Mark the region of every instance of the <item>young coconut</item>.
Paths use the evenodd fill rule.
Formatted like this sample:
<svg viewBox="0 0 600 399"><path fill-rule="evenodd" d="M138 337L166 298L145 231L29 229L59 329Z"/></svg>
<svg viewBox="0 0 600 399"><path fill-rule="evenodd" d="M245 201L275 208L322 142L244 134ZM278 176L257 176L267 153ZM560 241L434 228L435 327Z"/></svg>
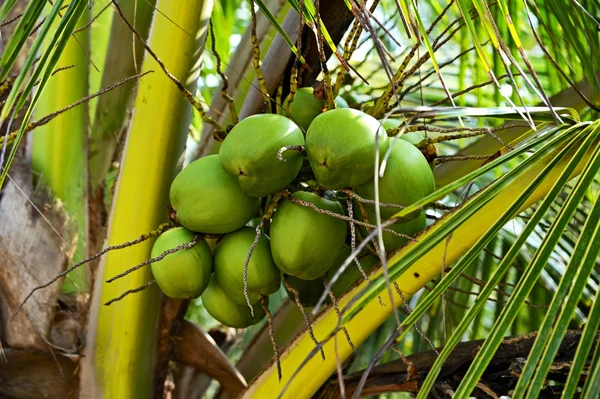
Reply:
<svg viewBox="0 0 600 399"><path fill-rule="evenodd" d="M435 182L432 170L421 152L414 146L406 141L396 140L393 144L383 177L379 179L379 202L390 203L406 206L410 205L435 191ZM372 179L356 187L356 191L361 197L372 200L374 199L374 180ZM380 207L382 221L388 219L398 212L400 208L388 208ZM365 204L369 214L375 212L375 206L371 204ZM407 216L409 220L419 216L420 212Z"/></svg>
<svg viewBox="0 0 600 399"><path fill-rule="evenodd" d="M339 96L334 99L336 106L336 108L349 108L348 102L341 96Z"/></svg>
<svg viewBox="0 0 600 399"><path fill-rule="evenodd" d="M409 132L402 134L399 138L408 142L416 146L425 138L420 132ZM389 118L381 121L382 125L386 130L393 129L397 128L403 122L400 120L392 118Z"/></svg>
<svg viewBox="0 0 600 399"><path fill-rule="evenodd" d="M347 105L346 107L338 107L341 108L346 108L353 107L359 103L359 100L356 95L352 93L349 91L345 91L336 97L336 101L339 97L339 99L343 99L344 101Z"/></svg>
<svg viewBox="0 0 600 399"><path fill-rule="evenodd" d="M413 238L425 228L427 223L426 219L426 215L424 211L420 211L417 217L410 220L393 224L387 228L396 232ZM396 235L389 232L383 232L383 240L386 251L388 254L404 245L410 239ZM375 224L375 211L367 208L368 219L371 224ZM363 218L359 207L357 206L355 211L357 219L362 220ZM365 228L361 226L360 229L366 235L367 233ZM400 208L394 208L398 211Z"/></svg>
<svg viewBox="0 0 600 399"><path fill-rule="evenodd" d="M287 281L290 286L298 291L302 305L306 307L315 307L323 293L325 288L322 278L318 278L314 280L304 280L291 276L287 276ZM339 297L358 282L364 279L362 274L354 261L353 261L340 276L332 286L331 290L336 297ZM333 266L326 272L327 281L329 282L346 259L352 252L350 247L344 246L340 252ZM358 258L365 273L369 273L375 266L379 264L379 260L374 254L368 254ZM291 300L295 300L295 295L286 288L288 296ZM328 298L327 302L331 301Z"/></svg>
<svg viewBox="0 0 600 399"><path fill-rule="evenodd" d="M389 143L386 131L375 118L358 110L347 108L340 108L325 112L317 117L309 127L306 137L306 150L311 167L319 184L329 189L337 189L357 186L373 178L375 158L375 141L377 136L380 161L388 148Z"/></svg>
<svg viewBox="0 0 600 399"><path fill-rule="evenodd" d="M192 162L177 175L171 186L170 193L170 200L177 222L192 231L213 234L222 234L237 230L246 224L258 211L260 204L260 199L252 197L243 192L236 179L225 172L222 167L218 155L211 155Z"/></svg>
<svg viewBox="0 0 600 399"><path fill-rule="evenodd" d="M299 88L294 97L294 99L290 107L290 113L293 121L294 121L305 131L307 130L314 119L320 114L321 114L325 105L325 101L318 99L314 96L314 90L310 87ZM348 103L341 97L339 96L335 98L336 108L348 108ZM287 109L289 102L289 96L284 105L284 109Z"/></svg>
<svg viewBox="0 0 600 399"><path fill-rule="evenodd" d="M315 97L313 88L309 87L304 87L297 90L290 107L290 115L293 121L295 121L305 132L312 122L322 111L324 107L324 101L320 100ZM290 98L288 97L284 104L284 109L287 109Z"/></svg>
<svg viewBox="0 0 600 399"><path fill-rule="evenodd" d="M236 179L245 193L254 197L266 196L281 190L293 181L302 167L303 159L303 154L296 151L286 151L282 155L285 162L278 160L278 151L285 146L299 146L304 145L304 137L302 131L295 123L281 115L273 114L259 114L243 119L231 130L221 145L219 152L220 160L224 170Z"/></svg>
<svg viewBox="0 0 600 399"><path fill-rule="evenodd" d="M205 240L201 239L191 248L180 250L166 256L161 260L151 264L152 273L159 287L168 297L177 299L194 298L200 296L208 285L212 271L212 257L210 249ZM154 243L151 253L152 258L157 257L166 251L191 242L196 237L194 233L182 227L178 227L167 231L161 234Z"/></svg>
<svg viewBox="0 0 600 399"><path fill-rule="evenodd" d="M227 234L216 247L214 253L214 272L220 286L229 296L235 302L241 305L247 304L244 292L244 266L249 250L255 239L256 233L253 228L245 227L237 231ZM247 278L247 292L251 303L257 303L261 297L277 292L281 284L280 272L273 262L268 238L262 233L254 249L248 265Z"/></svg>
<svg viewBox="0 0 600 399"><path fill-rule="evenodd" d="M284 277L289 285L298 292L300 303L305 307L310 308L315 306L319 300L324 290L324 285L322 280L320 277L313 280L305 280L292 276L284 276ZM290 300L295 301L295 294L286 287L286 291Z"/></svg>
<svg viewBox="0 0 600 399"><path fill-rule="evenodd" d="M308 207L285 200L273 216L270 233L272 255L276 265L283 273L305 280L313 280L323 275L333 264L344 243L346 235L346 221L316 211ZM311 203L321 209L343 215L343 209L339 202L327 200L313 193L298 191L293 194L294 198Z"/></svg>
<svg viewBox="0 0 600 399"><path fill-rule="evenodd" d="M245 328L257 323L265 317L265 313L260 303L253 304L252 308L255 316L252 316L250 309L247 305L240 305L231 300L229 294L224 291L219 284L215 276L210 279L210 283L204 292L202 296L203 305L212 317L224 325L233 328Z"/></svg>
<svg viewBox="0 0 600 399"><path fill-rule="evenodd" d="M335 282L332 286L332 291L335 296L339 297L346 292L349 288L354 286L360 281L362 282L364 279L363 275L356 264L354 259ZM341 251L334 265L327 273L327 280L331 281L333 277L348 257L352 253L351 248L346 246ZM379 258L371 253L361 256L359 254L359 262L364 272L368 274L372 270L379 264Z"/></svg>
<svg viewBox="0 0 600 399"><path fill-rule="evenodd" d="M429 143L423 148L419 148L427 160L430 165L431 171L435 170L435 166L432 161L437 157L437 149L434 144ZM401 135L399 138L412 144L417 146L426 138L423 134L419 132L409 132ZM386 130L393 129L397 127L401 124L401 120L389 118L382 122L382 124Z"/></svg>

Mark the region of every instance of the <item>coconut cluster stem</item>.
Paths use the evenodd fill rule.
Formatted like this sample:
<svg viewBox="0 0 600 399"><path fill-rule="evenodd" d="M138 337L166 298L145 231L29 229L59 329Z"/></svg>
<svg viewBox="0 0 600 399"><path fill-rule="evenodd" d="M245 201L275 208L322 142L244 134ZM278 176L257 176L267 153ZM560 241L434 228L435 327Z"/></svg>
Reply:
<svg viewBox="0 0 600 399"><path fill-rule="evenodd" d="M295 61L291 70L290 83L290 91L288 96L288 100L285 111L288 118L291 116L291 105L294 100L298 87L301 83L299 80L299 71L301 64L300 57L302 50L302 34L304 26L304 0L299 0L299 17L297 31L296 33L297 41L296 40L297 53Z"/></svg>
<svg viewBox="0 0 600 399"><path fill-rule="evenodd" d="M325 360L325 355L322 346L315 336L312 328L312 324L305 309L300 300L300 295L298 291L290 285L286 278L284 278L284 284L287 290L293 293L296 303L298 307L303 315L310 337L317 347L319 347L321 354L323 360Z"/></svg>
<svg viewBox="0 0 600 399"><path fill-rule="evenodd" d="M270 99L261 65L260 52L260 47L256 31L257 23L255 6L253 0L250 0L250 7L252 20L251 25L252 30L251 34L251 38L253 49L253 64L260 89L262 93L264 101L265 106L268 111L269 107L268 106Z"/></svg>
<svg viewBox="0 0 600 399"><path fill-rule="evenodd" d="M491 128L486 127L482 128L465 127L445 128L441 128L428 125L419 125L409 126L401 125L386 131L388 136L392 137L397 135L401 132L405 133L421 131L444 134L445 135L435 138L426 138L416 145L418 148L422 148L430 144L464 138L473 137L481 135L488 135L498 141L503 146L512 149L510 145L506 143L495 133L503 130L515 128L526 128L531 126L529 124L521 123L514 124L509 124L497 127ZM454 133L460 133L462 132L468 132L465 134L451 134Z"/></svg>
<svg viewBox="0 0 600 399"><path fill-rule="evenodd" d="M375 205L376 201L364 198L359 195L353 191L348 189L342 189L338 191L340 191L362 203L370 204ZM405 208L405 206L399 204L389 203L385 203L379 202L379 206L385 208Z"/></svg>
<svg viewBox="0 0 600 399"><path fill-rule="evenodd" d="M487 160L495 155L494 153L489 155L467 155L445 156L441 156L436 158L433 163L434 165L438 165L442 163L448 162L452 162L470 160Z"/></svg>
<svg viewBox="0 0 600 399"><path fill-rule="evenodd" d="M355 50L359 47L358 42L364 28L362 22L356 12L353 12L356 18L352 26L344 44L343 60L349 61ZM342 85L345 73L345 69L341 66L337 74L333 90L335 96L337 96ZM369 10L369 14L373 13L380 2L380 0L374 0ZM366 84L366 80L359 75L359 76ZM357 68L354 68L355 73ZM366 56L365 60L369 58Z"/></svg>
<svg viewBox="0 0 600 399"><path fill-rule="evenodd" d="M398 284L395 280L394 285L396 291L401 298L402 299L403 307L408 315L412 314L412 310L406 299L404 295L400 289ZM414 327L417 332L430 346L435 353L439 356L439 353L432 341L420 328L416 323Z"/></svg>
<svg viewBox="0 0 600 399"><path fill-rule="evenodd" d="M351 250L353 253L356 249L356 228L354 223L350 223L351 239ZM358 268L364 279L370 282L370 280L357 257L355 256L354 261ZM349 218L353 218L353 201L349 196L346 200L347 204Z"/></svg>
<svg viewBox="0 0 600 399"><path fill-rule="evenodd" d="M222 80L222 84L221 91L223 99L227 102L229 107L231 119L233 124L238 124L238 118L233 98L229 95L228 91L229 83L227 76L223 73L222 68L222 61L220 56L218 53L216 46L213 22L212 17L209 22L209 30L211 37L211 41L212 53L216 60L216 69Z"/></svg>
<svg viewBox="0 0 600 399"><path fill-rule="evenodd" d="M365 222L370 223L368 216L368 214L365 206L364 203L359 200L358 204L362 214L365 221ZM377 248L375 240L373 240L373 245L368 245L367 247L373 254L378 255ZM383 300L379 294L378 299L378 301L381 306L385 306ZM367 276L366 280L370 282L371 281ZM353 254L355 251L355 249L352 249ZM366 242L366 238L362 240Z"/></svg>
<svg viewBox="0 0 600 399"><path fill-rule="evenodd" d="M261 230L264 224L265 220L264 217L259 224L255 229L256 233L254 240L248 251L243 268L243 274L244 294L246 301L251 313L252 317L254 317L254 310L248 294L248 273L249 263L252 255L259 241L261 234Z"/></svg>
<svg viewBox="0 0 600 399"><path fill-rule="evenodd" d="M328 282L325 274L322 277L324 288L327 292L330 299L331 300L339 320L342 321L342 315L338 305L337 300L335 296L332 291L328 287ZM354 352L355 351L355 347L351 339L348 331L346 327L342 327L342 330L345 336L348 343Z"/></svg>
<svg viewBox="0 0 600 399"><path fill-rule="evenodd" d="M248 251L243 267L243 275L244 295L247 304L250 309L252 317L254 317L254 310L249 297L248 290L248 273L249 263L252 255L259 241L262 232L261 230L266 222L268 222L271 218L279 201L282 197L280 193L273 194L273 196L268 206L266 211L262 217L261 221L255 229L256 234L253 242Z"/></svg>
<svg viewBox="0 0 600 399"><path fill-rule="evenodd" d="M305 151L305 146L303 145L287 145L280 148L277 153L277 157L280 162L287 162L287 160L283 158L283 153L289 151L295 151L299 153L301 153Z"/></svg>
<svg viewBox="0 0 600 399"><path fill-rule="evenodd" d="M411 51L406 55L398 69L393 79L384 92L380 97L376 99L374 105L368 108L367 112L378 119L382 117L393 108L394 104L390 102L397 93L402 90L407 79L415 73L430 57L429 51L417 60L412 67L407 70L408 66L416 54L421 44L417 42L411 49ZM435 51L442 47L448 41L465 25L464 20L461 25L462 19L457 19L433 41L432 46ZM442 11L431 24L425 33L430 34L437 24L449 10L455 1L450 1ZM455 25L457 22L459 26L455 30L451 31L445 39L441 40L448 31L450 27ZM397 101L403 100L400 96Z"/></svg>
<svg viewBox="0 0 600 399"><path fill-rule="evenodd" d="M327 62L324 50L324 38L321 26L320 5L320 0L315 0L316 16L315 20L316 30L316 34L317 38L316 42L324 80L325 98L325 104L328 109L334 109L335 107L334 96L332 86L331 76L327 66Z"/></svg>
<svg viewBox="0 0 600 399"><path fill-rule="evenodd" d="M275 338L274 331L273 320L272 315L267 305L267 297L263 296L261 299L261 305L266 315L268 323L269 336L273 347L275 358L277 365L278 377L281 382L282 376L282 371L280 361L280 357L279 352Z"/></svg>

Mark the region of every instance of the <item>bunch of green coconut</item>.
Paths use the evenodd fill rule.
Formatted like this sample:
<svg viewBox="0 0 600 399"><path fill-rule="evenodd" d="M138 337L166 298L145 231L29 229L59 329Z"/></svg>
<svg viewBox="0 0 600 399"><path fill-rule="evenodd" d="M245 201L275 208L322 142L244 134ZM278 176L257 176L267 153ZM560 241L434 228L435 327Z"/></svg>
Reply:
<svg viewBox="0 0 600 399"><path fill-rule="evenodd" d="M172 216L179 226L163 233L156 241L152 250L152 258L201 237L195 244L165 257L151 265L155 280L165 295L174 298L193 298L201 296L206 310L221 324L236 328L246 328L264 318L269 295L278 291L283 281L291 299L296 295L303 306L314 306L324 290L323 278L334 273L351 253L349 224L335 215L348 215L347 189L359 195L353 197L374 200L374 167L377 147L379 160L391 149L383 177L378 182L379 202L408 206L434 191L434 178L426 157L408 140L390 140L380 122L371 116L355 109L345 108L343 103L336 101L337 109L325 110L324 102L314 97L311 87L298 90L291 104L291 118L276 114L262 114L245 118L233 127L222 143L218 154L205 157L191 163L178 174L170 189ZM392 230L412 237L426 226L424 211L391 226ZM362 279L363 275L356 266L347 268L333 286L332 291L337 297ZM369 200L356 208L353 217L359 220L375 221L375 207ZM383 238L387 251L400 247L408 239L385 232ZM358 256L362 267L367 272L379 263L378 257L369 252ZM399 209L381 207L381 219L391 218ZM283 198L274 207L272 198ZM366 209L366 218L358 208ZM325 212L317 212L310 204ZM367 232L362 226L358 234Z"/></svg>

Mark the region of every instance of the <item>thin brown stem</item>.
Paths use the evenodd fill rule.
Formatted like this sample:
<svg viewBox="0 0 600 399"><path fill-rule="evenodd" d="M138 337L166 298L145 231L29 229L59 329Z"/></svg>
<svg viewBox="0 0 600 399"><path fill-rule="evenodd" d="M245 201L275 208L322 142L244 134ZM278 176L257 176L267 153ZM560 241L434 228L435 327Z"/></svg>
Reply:
<svg viewBox="0 0 600 399"><path fill-rule="evenodd" d="M277 366L278 378L280 382L282 378L282 370L280 360L280 356L279 352L275 338L274 331L273 320L272 315L267 305L267 297L263 296L261 299L261 305L267 317L269 337L270 337L274 352L274 354Z"/></svg>
<svg viewBox="0 0 600 399"><path fill-rule="evenodd" d="M325 360L325 356L323 348L319 342L316 338L312 329L312 324L305 309L302 304L300 300L300 295L298 291L290 285L288 281L286 276L284 279L284 284L287 290L293 293L295 300L296 304L300 310L303 315L311 340L315 343L316 346L320 348L321 355L323 360Z"/></svg>
<svg viewBox="0 0 600 399"><path fill-rule="evenodd" d="M328 282L325 273L322 278L325 290L327 290L328 295L334 307L335 312L338 317L338 321L342 319L342 315L338 306L336 297L330 289L328 289ZM348 331L346 327L342 327L342 330L345 336L348 343L354 352L355 351L355 347L351 339Z"/></svg>
<svg viewBox="0 0 600 399"><path fill-rule="evenodd" d="M152 280L147 283L141 286L134 289L131 289L126 291L118 297L114 298L110 300L103 305L108 306L109 306L113 303L117 302L121 300L127 296L131 294L140 292L150 287L156 283L156 280Z"/></svg>
<svg viewBox="0 0 600 399"><path fill-rule="evenodd" d="M223 99L228 103L229 108L232 121L233 125L238 123L238 118L233 98L229 95L228 91L229 83L227 76L223 73L222 68L222 61L220 56L218 53L216 46L214 30L213 22L212 17L209 21L209 30L211 38L211 42L212 52L216 60L216 69L222 80L222 84L221 91Z"/></svg>
<svg viewBox="0 0 600 399"><path fill-rule="evenodd" d="M351 218L344 215L341 215L335 212L321 209L312 202L304 201L294 197L288 193L284 195L287 199L299 205L311 208L317 212L336 218L343 220L366 227L372 228L376 228L376 225L371 224L354 219ZM383 231L390 233L397 236L405 238L412 241L417 241L417 240L405 234L399 233L393 230L387 228L383 228Z"/></svg>
<svg viewBox="0 0 600 399"><path fill-rule="evenodd" d="M183 250L189 249L196 245L201 238L200 234L196 234L190 242L179 245L177 247L169 249L163 252L159 255L155 257L148 259L125 271L105 281L109 283L126 276L131 273L145 266L159 261L163 259L167 256Z"/></svg>

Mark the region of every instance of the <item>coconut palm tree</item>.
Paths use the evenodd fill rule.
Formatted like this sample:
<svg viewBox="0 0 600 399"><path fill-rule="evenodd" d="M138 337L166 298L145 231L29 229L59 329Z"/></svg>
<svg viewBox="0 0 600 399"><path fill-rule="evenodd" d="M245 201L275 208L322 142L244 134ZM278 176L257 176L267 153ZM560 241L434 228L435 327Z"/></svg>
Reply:
<svg viewBox="0 0 600 399"><path fill-rule="evenodd" d="M418 397L576 397L596 397L600 389L598 267L600 88L600 5L594 0L420 2L399 0L266 1L74 1L5 0L0 8L4 46L0 57L1 105L0 241L1 353L0 375L13 382L0 388L2 395L18 397L81 395L99 397L315 397L329 398L411 394ZM347 253L314 289L315 300L306 306L288 280L262 304L267 317L246 329L226 329L211 317L201 299L165 298L146 265L169 256L149 261L154 239L174 226L168 190L178 172L196 159L215 154L233 127L253 114L282 114L300 123L291 105L303 105L318 102L317 114L346 105L383 122L390 148L406 148L426 165L423 173L406 160L404 176L433 173L436 187L394 208L387 208L380 189L395 158L385 151L375 164L373 202L361 186L332 191L319 186L306 162L300 178L265 202L263 219L251 226L267 233L277 201L295 201L287 190L302 188L340 202L348 228ZM419 215L423 223L415 234L392 246L389 231ZM336 282L352 271L356 277L338 293ZM365 252L375 260L371 271L361 274ZM219 236L196 236L188 248L204 237L213 248ZM310 94L305 104L299 88Z"/></svg>

